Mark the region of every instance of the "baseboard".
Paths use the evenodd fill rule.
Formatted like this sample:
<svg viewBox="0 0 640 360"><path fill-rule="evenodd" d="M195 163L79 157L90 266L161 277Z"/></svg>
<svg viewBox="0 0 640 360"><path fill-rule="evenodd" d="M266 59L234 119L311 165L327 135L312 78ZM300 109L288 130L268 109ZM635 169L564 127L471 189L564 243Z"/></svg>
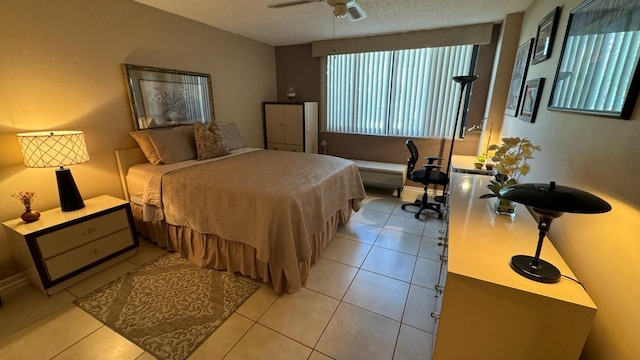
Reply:
<svg viewBox="0 0 640 360"><path fill-rule="evenodd" d="M0 292L4 290L8 290L10 288L24 286L27 282L28 284L28 277L23 273L19 273L17 274L4 279L0 280Z"/></svg>

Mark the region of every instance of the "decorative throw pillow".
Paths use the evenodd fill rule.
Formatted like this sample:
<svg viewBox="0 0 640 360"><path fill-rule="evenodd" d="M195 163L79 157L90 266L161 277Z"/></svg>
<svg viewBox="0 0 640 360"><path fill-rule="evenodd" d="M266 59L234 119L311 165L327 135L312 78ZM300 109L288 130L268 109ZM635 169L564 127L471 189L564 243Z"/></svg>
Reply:
<svg viewBox="0 0 640 360"><path fill-rule="evenodd" d="M194 137L194 126L182 126L161 130L149 130L148 135L160 159L166 164L170 164L188 160L196 159L196 149Z"/></svg>
<svg viewBox="0 0 640 360"><path fill-rule="evenodd" d="M229 149L223 133L215 122L205 125L199 122L195 122L195 140L198 160L201 160L213 158L229 154Z"/></svg>
<svg viewBox="0 0 640 360"><path fill-rule="evenodd" d="M138 144L143 153L150 163L154 165L162 164L162 161L158 155L153 144L150 139L147 131L134 131L129 133L132 137Z"/></svg>
<svg viewBox="0 0 640 360"><path fill-rule="evenodd" d="M228 147L230 151L233 150L245 147L244 141L237 128L235 123L230 123L226 124L220 124L218 125L222 132L227 142Z"/></svg>

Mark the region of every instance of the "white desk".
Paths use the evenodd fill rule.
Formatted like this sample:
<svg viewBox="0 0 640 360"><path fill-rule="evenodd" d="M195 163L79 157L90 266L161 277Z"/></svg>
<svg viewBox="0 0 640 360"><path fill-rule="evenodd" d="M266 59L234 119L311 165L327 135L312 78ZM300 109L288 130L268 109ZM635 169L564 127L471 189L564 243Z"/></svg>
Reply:
<svg viewBox="0 0 640 360"><path fill-rule="evenodd" d="M451 166L452 172L471 173L475 174L488 175L493 175L493 171L485 168L479 169L475 168L474 163L477 162L477 156L452 155Z"/></svg>
<svg viewBox="0 0 640 360"><path fill-rule="evenodd" d="M493 214L493 199L478 199L479 196L488 192L486 186L491 177L452 172L450 185L448 268L433 359L563 359L578 359L588 334L597 309L590 297L579 284L564 278L557 284L547 284L533 281L521 276L511 269L509 263L513 255L535 255L538 234L537 224L525 207L519 204L515 218ZM549 240L545 239L540 258L552 263L565 275L576 278Z"/></svg>

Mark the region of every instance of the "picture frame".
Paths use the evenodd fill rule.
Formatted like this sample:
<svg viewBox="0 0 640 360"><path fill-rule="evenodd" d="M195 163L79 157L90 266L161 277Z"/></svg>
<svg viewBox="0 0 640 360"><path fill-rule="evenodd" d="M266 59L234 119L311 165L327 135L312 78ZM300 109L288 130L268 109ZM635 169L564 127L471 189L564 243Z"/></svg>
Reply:
<svg viewBox="0 0 640 360"><path fill-rule="evenodd" d="M549 58L551 54L557 26L557 23L560 11L560 7L555 7L552 11L547 14L538 24L531 64L536 64Z"/></svg>
<svg viewBox="0 0 640 360"><path fill-rule="evenodd" d="M124 71L129 92L129 97L135 130L142 130L150 128L158 128L192 124L198 121L202 123L210 123L215 120L212 91L211 78L209 74L128 64L123 64Z"/></svg>
<svg viewBox="0 0 640 360"><path fill-rule="evenodd" d="M539 107L540 99L545 79L543 78L537 78L539 79L528 80L525 84L523 92L523 97L521 106L519 112L518 117L519 119L530 123L534 123L537 112Z"/></svg>
<svg viewBox="0 0 640 360"><path fill-rule="evenodd" d="M640 77L639 64L640 42L631 39L638 30L638 19L640 15L640 9L637 5L637 0L586 0L571 11L563 44L549 100L548 109L573 112L591 115L627 119L631 117L640 89Z"/></svg>
<svg viewBox="0 0 640 360"><path fill-rule="evenodd" d="M507 100L505 107L505 114L511 116L516 116L520 105L520 99L526 77L528 66L530 60L534 39L531 38L518 47L514 64Z"/></svg>

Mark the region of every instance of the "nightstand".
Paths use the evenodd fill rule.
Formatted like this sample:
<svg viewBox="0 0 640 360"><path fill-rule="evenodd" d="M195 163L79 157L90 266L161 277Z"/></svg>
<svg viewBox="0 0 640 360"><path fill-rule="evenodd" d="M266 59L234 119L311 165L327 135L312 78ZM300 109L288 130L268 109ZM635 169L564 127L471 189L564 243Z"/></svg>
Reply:
<svg viewBox="0 0 640 360"><path fill-rule="evenodd" d="M46 294L50 295L63 289L135 254L139 243L133 228L133 219L129 202L106 195L85 200L85 208L76 211L64 212L59 208L41 212L40 220L30 223L25 223L19 218L3 223L15 257L21 269L40 290Z"/></svg>

